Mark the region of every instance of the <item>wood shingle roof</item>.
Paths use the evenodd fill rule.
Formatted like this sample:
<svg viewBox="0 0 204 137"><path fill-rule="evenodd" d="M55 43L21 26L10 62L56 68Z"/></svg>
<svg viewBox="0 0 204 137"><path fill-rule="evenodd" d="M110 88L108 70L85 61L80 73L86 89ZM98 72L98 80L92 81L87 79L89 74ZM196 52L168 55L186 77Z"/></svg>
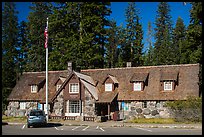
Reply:
<svg viewBox="0 0 204 137"><path fill-rule="evenodd" d="M82 82L86 82L84 85L88 84L87 89L91 91L93 96L98 97L98 102L109 102L113 100L117 96L117 100L172 100L185 99L188 95L192 95L199 96L199 84L198 86L199 78L198 76L199 72L199 64L183 64L181 65L174 65L152 66L137 67L119 68L95 69L80 70L82 71L80 73L76 72L76 75L81 78ZM45 89L45 82L41 82L45 80L45 72L27 72L22 75L14 88L9 96L8 100L38 100L45 103L45 96L46 98ZM63 83L67 81L68 76L72 73L67 70L62 71L49 71L48 85L49 89L48 101L50 102L54 99L56 95L56 91L55 84L57 79L63 78ZM165 92L161 91L161 84L162 80L177 80L178 83L174 91L170 92ZM118 83L118 86L115 91L111 92L104 92L104 79L108 76L114 81ZM148 83L141 92L137 92L133 91L133 83L130 82L138 80L145 81L145 79ZM31 89L30 84L38 84L40 83L42 87L37 93L31 93ZM92 85L92 87L89 86Z"/></svg>

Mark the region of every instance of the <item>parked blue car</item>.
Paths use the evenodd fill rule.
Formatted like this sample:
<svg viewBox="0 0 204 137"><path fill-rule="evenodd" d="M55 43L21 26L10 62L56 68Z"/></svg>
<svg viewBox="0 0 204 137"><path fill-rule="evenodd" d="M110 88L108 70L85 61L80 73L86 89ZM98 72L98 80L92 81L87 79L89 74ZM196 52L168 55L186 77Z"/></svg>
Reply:
<svg viewBox="0 0 204 137"><path fill-rule="evenodd" d="M27 127L30 128L30 126L46 126L47 124L46 116L44 111L42 110L36 109L32 109L27 115Z"/></svg>

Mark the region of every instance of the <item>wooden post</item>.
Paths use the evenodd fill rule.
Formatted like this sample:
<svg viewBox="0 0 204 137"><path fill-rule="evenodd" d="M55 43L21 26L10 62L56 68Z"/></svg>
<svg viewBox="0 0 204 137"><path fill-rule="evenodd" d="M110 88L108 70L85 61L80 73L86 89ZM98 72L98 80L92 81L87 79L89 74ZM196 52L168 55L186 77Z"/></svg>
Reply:
<svg viewBox="0 0 204 137"><path fill-rule="evenodd" d="M110 103L108 103L108 120L110 120Z"/></svg>

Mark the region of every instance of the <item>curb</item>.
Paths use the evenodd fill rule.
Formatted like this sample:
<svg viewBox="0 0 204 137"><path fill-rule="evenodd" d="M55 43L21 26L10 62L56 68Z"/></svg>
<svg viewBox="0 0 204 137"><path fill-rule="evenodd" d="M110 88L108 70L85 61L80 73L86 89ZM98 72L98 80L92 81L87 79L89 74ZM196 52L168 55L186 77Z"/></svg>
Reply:
<svg viewBox="0 0 204 137"><path fill-rule="evenodd" d="M202 129L202 126L187 126L173 125L112 125L112 127L133 127L148 128L168 128L183 129Z"/></svg>

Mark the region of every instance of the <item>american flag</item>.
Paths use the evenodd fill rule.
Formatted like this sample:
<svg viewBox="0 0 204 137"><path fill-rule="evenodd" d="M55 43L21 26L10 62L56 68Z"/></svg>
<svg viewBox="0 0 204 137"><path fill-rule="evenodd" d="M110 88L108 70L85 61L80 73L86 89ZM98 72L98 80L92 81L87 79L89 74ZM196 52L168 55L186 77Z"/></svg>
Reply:
<svg viewBox="0 0 204 137"><path fill-rule="evenodd" d="M45 39L45 43L44 47L47 48L48 40L48 30L46 26L44 33Z"/></svg>

